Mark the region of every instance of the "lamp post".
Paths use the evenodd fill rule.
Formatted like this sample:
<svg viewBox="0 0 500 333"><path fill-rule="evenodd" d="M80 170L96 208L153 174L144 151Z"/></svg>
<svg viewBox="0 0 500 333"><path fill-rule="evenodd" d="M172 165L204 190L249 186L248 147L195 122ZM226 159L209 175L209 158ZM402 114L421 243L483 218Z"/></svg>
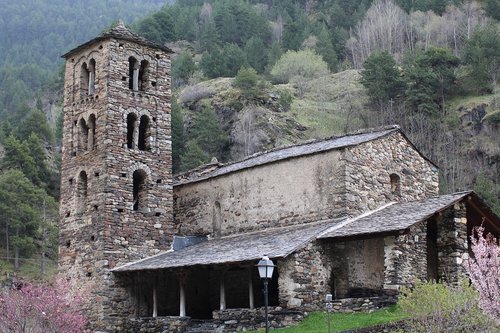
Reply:
<svg viewBox="0 0 500 333"><path fill-rule="evenodd" d="M331 331L331 322L330 317L333 306L332 302L333 300L332 294L326 294L325 299L325 303L328 314L328 333L332 332Z"/></svg>
<svg viewBox="0 0 500 333"><path fill-rule="evenodd" d="M266 329L265 332L268 333L269 329L268 314L268 279L272 278L273 271L275 266L273 262L265 255L258 263L257 265L260 278L263 279L264 285L264 293L265 315L265 325Z"/></svg>

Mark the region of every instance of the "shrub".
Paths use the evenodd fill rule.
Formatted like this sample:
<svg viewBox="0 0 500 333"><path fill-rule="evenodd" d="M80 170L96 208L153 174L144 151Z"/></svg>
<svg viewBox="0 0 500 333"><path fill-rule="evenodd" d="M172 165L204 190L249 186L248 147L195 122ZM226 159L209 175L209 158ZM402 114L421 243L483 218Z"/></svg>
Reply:
<svg viewBox="0 0 500 333"><path fill-rule="evenodd" d="M51 285L34 285L30 283L23 283L21 287L4 290L0 297L0 332L7 332L57 333L82 333L88 320L80 313L80 308L82 304L82 299L80 293L76 292L71 292L74 290L68 282L58 281Z"/></svg>
<svg viewBox="0 0 500 333"><path fill-rule="evenodd" d="M271 75L276 82L281 83L288 83L293 78L297 79L299 77L303 79L311 79L323 76L329 73L328 66L321 56L315 53L314 51L307 49L308 50L294 51L287 51L277 62L273 67L271 71Z"/></svg>
<svg viewBox="0 0 500 333"><path fill-rule="evenodd" d="M211 97L214 93L212 90L204 86L200 85L197 85L193 86L189 86L182 90L182 91L179 96L179 101L181 104L188 103L196 102L204 98L206 98Z"/></svg>
<svg viewBox="0 0 500 333"><path fill-rule="evenodd" d="M447 285L443 283L429 282L423 283L418 281L413 289L403 289L398 305L413 318L410 319L413 332L472 332L483 329L487 330L493 325L482 313L478 306L479 295L469 284L464 278L458 286Z"/></svg>

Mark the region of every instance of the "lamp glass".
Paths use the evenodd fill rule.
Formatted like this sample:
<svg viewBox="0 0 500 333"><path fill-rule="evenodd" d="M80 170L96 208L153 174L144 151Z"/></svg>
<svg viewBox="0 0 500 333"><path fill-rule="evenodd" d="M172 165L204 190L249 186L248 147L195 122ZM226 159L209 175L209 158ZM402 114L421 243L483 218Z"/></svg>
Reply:
<svg viewBox="0 0 500 333"><path fill-rule="evenodd" d="M266 257L263 257L258 263L257 265L260 278L264 279L265 278L272 278L273 271L275 267L273 261Z"/></svg>

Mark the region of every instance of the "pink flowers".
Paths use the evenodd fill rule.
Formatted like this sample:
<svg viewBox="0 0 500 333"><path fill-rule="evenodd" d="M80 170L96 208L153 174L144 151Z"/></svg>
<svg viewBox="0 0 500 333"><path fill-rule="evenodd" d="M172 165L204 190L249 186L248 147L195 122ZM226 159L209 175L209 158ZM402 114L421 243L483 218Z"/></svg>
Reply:
<svg viewBox="0 0 500 333"><path fill-rule="evenodd" d="M82 303L82 299L79 292L74 289L69 282L58 280L51 284L43 284L37 285L25 282L18 286L0 292L0 332L11 333L78 333L83 332L87 320L82 314L80 310Z"/></svg>

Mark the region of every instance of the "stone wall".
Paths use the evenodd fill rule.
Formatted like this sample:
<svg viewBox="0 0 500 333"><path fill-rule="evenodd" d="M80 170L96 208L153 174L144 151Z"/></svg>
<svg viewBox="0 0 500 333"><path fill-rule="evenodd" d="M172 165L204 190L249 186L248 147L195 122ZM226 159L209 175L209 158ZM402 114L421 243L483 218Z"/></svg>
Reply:
<svg viewBox="0 0 500 333"><path fill-rule="evenodd" d="M461 277L466 277L466 272L463 263L469 256L468 250L467 221L466 202L460 202L442 212L437 221L438 229L438 258L439 262L438 267L438 274L440 279L450 283L457 283Z"/></svg>
<svg viewBox="0 0 500 333"><path fill-rule="evenodd" d="M384 238L384 264L385 268L384 287L385 291L399 291L401 287L405 286L410 287L415 283L417 279L423 281L427 279L427 223L423 222L410 227L409 233L402 234L397 236L388 236Z"/></svg>
<svg viewBox="0 0 500 333"><path fill-rule="evenodd" d="M183 333L190 322L190 317L158 317L156 318L134 318L127 321L123 327L117 327L117 332L132 333L158 333L162 332L175 333Z"/></svg>
<svg viewBox="0 0 500 333"><path fill-rule="evenodd" d="M216 326L218 326L217 332L238 332L248 330L256 330L265 327L265 308L257 308L255 309L234 309L218 310L213 312L213 316ZM297 324L304 319L304 314L300 311L296 311L284 309L281 307L270 307L268 316L269 320L269 326L272 328L276 328L289 326Z"/></svg>
<svg viewBox="0 0 500 333"><path fill-rule="evenodd" d="M178 233L186 235L207 234L224 235L271 227L290 225L336 217L343 214L342 195L344 167L340 159L340 151L329 151L329 152L290 159L231 173L226 175L198 182L175 186L175 222Z"/></svg>
<svg viewBox="0 0 500 333"><path fill-rule="evenodd" d="M358 145L346 150L343 157L346 163L345 177L346 195L345 203L348 215L355 216L366 211L373 210L391 201L409 201L422 199L438 194L438 169L419 154L415 147L408 142L400 132L383 138ZM395 189L391 187L390 175L398 175L400 184Z"/></svg>
<svg viewBox="0 0 500 333"><path fill-rule="evenodd" d="M328 243L329 251L329 255L331 256L333 280L331 282L331 291L335 298L354 297L365 297L380 294L383 289L384 279L384 238L367 239L340 241L336 240Z"/></svg>
<svg viewBox="0 0 500 333"><path fill-rule="evenodd" d="M63 139L61 177L59 262L59 272L89 292L87 311L94 327L102 329L130 315L132 311L127 281L118 281L109 271L116 266L152 255L169 248L173 231L170 116L170 64L169 55L162 51L128 41L110 38L97 41L68 56L65 70ZM140 150L137 146L129 148L127 144L129 128L126 117L131 113L139 117L146 115L150 119L143 140L147 148ZM132 91L129 87L129 59L132 56L150 62L146 85L142 91ZM145 177L141 190L142 208L134 211L133 175L136 170L143 170ZM82 65L95 61L95 82L93 91L88 90L82 80Z"/></svg>
<svg viewBox="0 0 500 333"><path fill-rule="evenodd" d="M300 250L280 261L278 266L279 272L279 302L281 306L290 309L300 309L304 311L309 311L324 309L324 299L326 294L332 292L329 284L332 265L324 247L317 243L310 243L307 247Z"/></svg>

